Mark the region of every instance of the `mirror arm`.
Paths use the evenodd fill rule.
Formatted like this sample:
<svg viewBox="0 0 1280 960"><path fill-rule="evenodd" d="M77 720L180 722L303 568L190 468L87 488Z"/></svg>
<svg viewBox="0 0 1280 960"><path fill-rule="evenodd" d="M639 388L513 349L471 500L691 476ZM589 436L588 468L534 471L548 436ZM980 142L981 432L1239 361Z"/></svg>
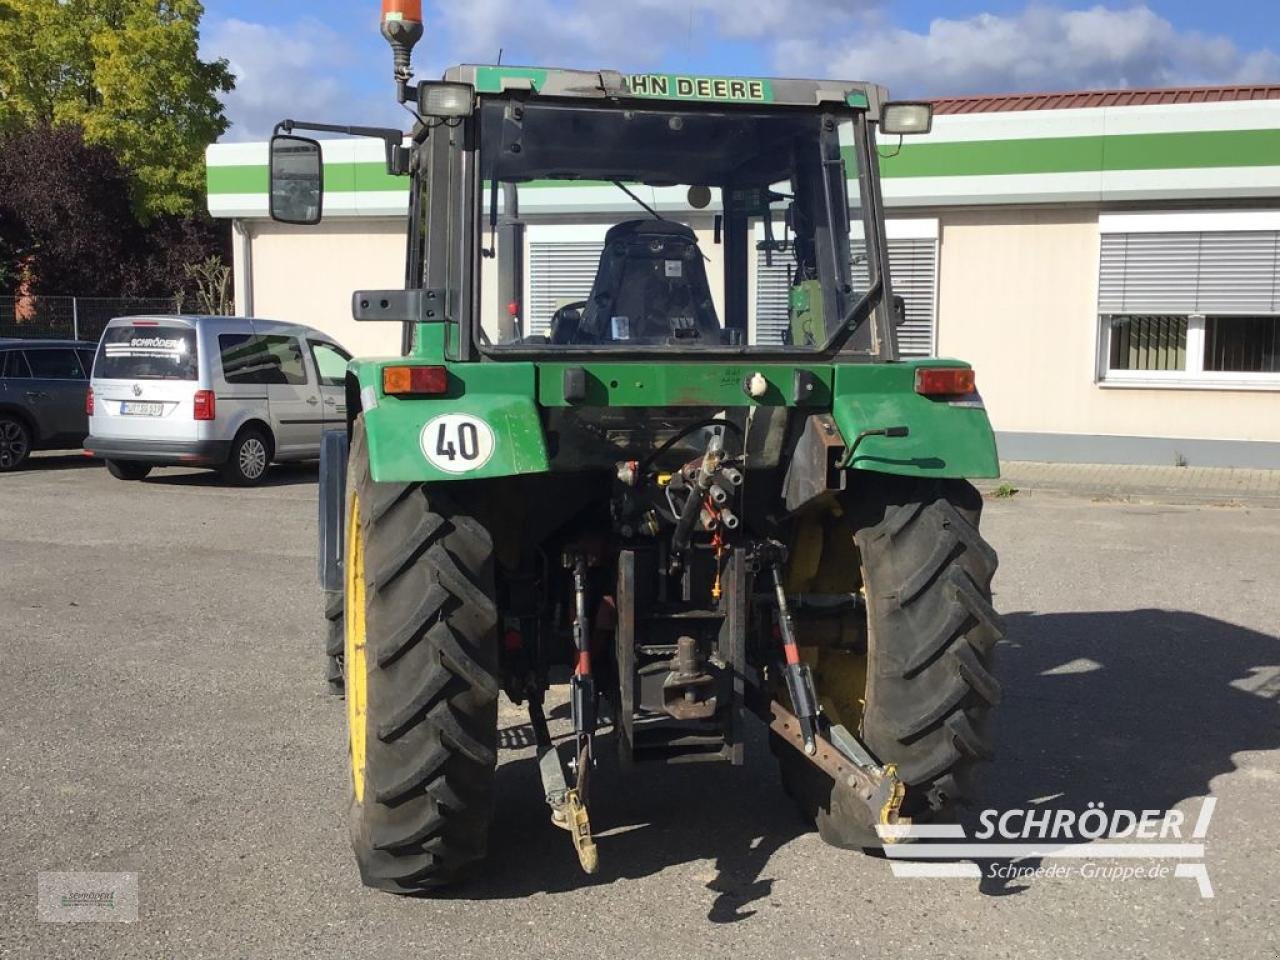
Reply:
<svg viewBox="0 0 1280 960"><path fill-rule="evenodd" d="M355 126L315 123L286 119L276 125L275 133L291 134L296 130L315 132L335 133L383 140L384 144L388 172L394 175L406 175L409 171L409 151L403 147L404 132L395 128Z"/></svg>

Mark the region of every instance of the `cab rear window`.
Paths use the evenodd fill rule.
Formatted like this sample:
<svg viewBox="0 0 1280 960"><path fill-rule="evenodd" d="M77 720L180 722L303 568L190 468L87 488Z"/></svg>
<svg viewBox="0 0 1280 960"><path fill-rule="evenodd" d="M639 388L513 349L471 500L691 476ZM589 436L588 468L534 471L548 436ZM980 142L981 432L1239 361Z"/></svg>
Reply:
<svg viewBox="0 0 1280 960"><path fill-rule="evenodd" d="M94 377L101 379L151 380L180 380L193 381L197 379L197 343L195 330L189 327L124 325L106 328L94 366Z"/></svg>

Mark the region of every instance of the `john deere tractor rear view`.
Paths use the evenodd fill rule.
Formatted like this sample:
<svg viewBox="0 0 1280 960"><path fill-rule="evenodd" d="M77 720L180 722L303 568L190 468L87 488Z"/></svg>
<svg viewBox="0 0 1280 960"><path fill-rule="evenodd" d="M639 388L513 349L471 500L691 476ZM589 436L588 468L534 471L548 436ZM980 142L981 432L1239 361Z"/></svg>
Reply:
<svg viewBox="0 0 1280 960"><path fill-rule="evenodd" d="M347 376L348 431L329 435L322 473L322 575L329 590L334 685L345 683L351 769L351 838L365 884L404 893L461 880L484 858L495 792L498 695L527 706L550 820L568 832L585 871L594 871L609 842L593 840L591 810L618 780L597 775L598 759L615 750L624 776L643 778L649 763L743 762L751 719L764 723L787 791L829 843L850 849L880 844L877 825L946 819L970 792L975 764L990 757L989 716L999 697L991 653L1003 630L990 601L996 555L977 530L982 501L966 479L998 474L994 439L969 365L951 360L899 360L894 334L903 308L891 291L875 139L929 130L928 105L887 102L883 88L862 82L658 75L496 66L456 66L441 81L410 84L409 49L423 30L417 2L383 4L401 100L418 116L411 132L283 121L272 144L271 214L286 223L316 223L322 212L321 146L294 132L321 129L384 139L389 173L409 179L406 289L355 293L355 319L404 324L403 356L352 361ZM546 278L571 272L548 244L533 261L518 206L601 243L593 279L575 303L530 303L534 267ZM548 730L544 699L555 679L567 680L573 734L556 742ZM785 304L757 293L759 262L790 279Z"/></svg>

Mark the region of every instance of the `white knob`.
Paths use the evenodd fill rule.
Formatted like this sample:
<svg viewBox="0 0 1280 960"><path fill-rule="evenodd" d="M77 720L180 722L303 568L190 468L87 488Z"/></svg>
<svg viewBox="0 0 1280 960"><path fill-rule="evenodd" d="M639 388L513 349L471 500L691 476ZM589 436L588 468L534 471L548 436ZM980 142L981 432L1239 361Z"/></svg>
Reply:
<svg viewBox="0 0 1280 960"><path fill-rule="evenodd" d="M759 372L754 372L749 379L747 385L749 395L755 399L760 399L764 397L768 389L768 383L764 376Z"/></svg>

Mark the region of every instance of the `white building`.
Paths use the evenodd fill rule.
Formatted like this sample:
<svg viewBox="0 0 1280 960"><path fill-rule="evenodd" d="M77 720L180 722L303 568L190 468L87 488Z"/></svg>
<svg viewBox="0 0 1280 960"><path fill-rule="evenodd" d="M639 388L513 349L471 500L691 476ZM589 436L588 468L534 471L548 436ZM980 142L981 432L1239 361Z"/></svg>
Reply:
<svg viewBox="0 0 1280 960"><path fill-rule="evenodd" d="M1280 467L1280 86L956 98L937 101L933 132L903 144L880 143L894 287L907 299L909 319L901 337L905 351L960 357L973 362L1005 459ZM359 354L398 353L399 328L350 320L353 289L403 286L407 181L385 174L380 141L326 142L325 222L317 227L291 228L267 219L267 147L262 143L213 145L208 152L210 212L234 220L237 304L244 313L317 325ZM521 215L527 222L526 319L536 331L560 302L581 299L589 289L605 227L635 211L630 201L613 187L574 186L522 191ZM758 324L784 318L786 277L781 256L771 269L760 252L752 282ZM707 234L708 274L716 290L719 249L709 242L714 207L691 218L676 192L651 198Z"/></svg>

